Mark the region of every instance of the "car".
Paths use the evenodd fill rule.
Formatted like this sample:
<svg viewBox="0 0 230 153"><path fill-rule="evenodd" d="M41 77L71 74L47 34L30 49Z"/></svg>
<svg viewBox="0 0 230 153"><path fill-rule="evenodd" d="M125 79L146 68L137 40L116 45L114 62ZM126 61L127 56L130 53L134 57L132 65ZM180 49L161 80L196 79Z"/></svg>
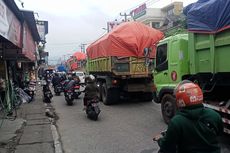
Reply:
<svg viewBox="0 0 230 153"><path fill-rule="evenodd" d="M80 83L85 83L85 73L82 71L74 71L73 73L77 76L79 77L80 81Z"/></svg>

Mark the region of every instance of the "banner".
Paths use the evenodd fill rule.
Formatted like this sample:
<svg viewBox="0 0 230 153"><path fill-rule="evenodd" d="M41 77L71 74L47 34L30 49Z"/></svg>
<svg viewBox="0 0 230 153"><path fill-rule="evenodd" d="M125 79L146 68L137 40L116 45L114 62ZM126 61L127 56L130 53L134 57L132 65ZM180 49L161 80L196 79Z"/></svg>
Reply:
<svg viewBox="0 0 230 153"><path fill-rule="evenodd" d="M19 21L12 12L5 4L3 1L4 0L0 0L0 35L8 40L17 46L21 48L21 39L20 35L21 31L21 23Z"/></svg>
<svg viewBox="0 0 230 153"><path fill-rule="evenodd" d="M23 42L23 48L22 53L28 58L32 61L35 61L35 54L36 46L35 41L34 41L31 33L27 25L27 24L24 23Z"/></svg>
<svg viewBox="0 0 230 153"><path fill-rule="evenodd" d="M45 42L45 36L48 32L48 21L45 21L37 20L36 23L39 35L42 42Z"/></svg>

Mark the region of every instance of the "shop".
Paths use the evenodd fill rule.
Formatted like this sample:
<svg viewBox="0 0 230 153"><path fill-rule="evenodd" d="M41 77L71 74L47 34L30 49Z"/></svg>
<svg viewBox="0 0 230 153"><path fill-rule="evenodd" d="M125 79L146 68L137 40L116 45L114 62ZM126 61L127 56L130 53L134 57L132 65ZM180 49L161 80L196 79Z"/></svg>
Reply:
<svg viewBox="0 0 230 153"><path fill-rule="evenodd" d="M25 80L29 81L37 78L34 78L36 61L36 53L37 43L40 39L37 29L35 20L34 15L32 11L23 11L19 10L17 6L13 0L0 0L0 61L0 85L1 99L4 104L8 107L9 112L13 101L14 86L18 86L22 88Z"/></svg>

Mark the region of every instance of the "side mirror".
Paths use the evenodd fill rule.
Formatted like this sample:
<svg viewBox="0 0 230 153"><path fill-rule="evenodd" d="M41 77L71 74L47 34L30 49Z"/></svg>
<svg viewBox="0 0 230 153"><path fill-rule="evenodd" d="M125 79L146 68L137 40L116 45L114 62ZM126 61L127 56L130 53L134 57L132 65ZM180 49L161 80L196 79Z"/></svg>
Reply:
<svg viewBox="0 0 230 153"><path fill-rule="evenodd" d="M147 57L148 56L150 51L149 48L144 48L144 56Z"/></svg>

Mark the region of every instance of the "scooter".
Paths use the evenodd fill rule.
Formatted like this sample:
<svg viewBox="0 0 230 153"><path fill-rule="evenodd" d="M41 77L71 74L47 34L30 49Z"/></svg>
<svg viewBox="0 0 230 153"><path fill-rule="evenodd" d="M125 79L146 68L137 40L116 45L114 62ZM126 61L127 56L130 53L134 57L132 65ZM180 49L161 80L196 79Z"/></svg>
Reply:
<svg viewBox="0 0 230 153"><path fill-rule="evenodd" d="M47 82L45 81L42 83L43 87L43 102L50 103L51 103L51 98L52 100L53 95L51 91Z"/></svg>
<svg viewBox="0 0 230 153"><path fill-rule="evenodd" d="M33 101L35 94L36 88L35 90L36 82L35 82L29 81L31 82L26 83L26 85L24 89L22 90L30 96L30 102Z"/></svg>
<svg viewBox="0 0 230 153"><path fill-rule="evenodd" d="M75 98L74 97L73 89L68 89L70 90L65 90L64 93L65 99L67 103L67 105L73 105L73 102Z"/></svg>
<svg viewBox="0 0 230 153"><path fill-rule="evenodd" d="M81 93L80 89L80 85L77 85L73 87L74 100L75 99L77 99Z"/></svg>
<svg viewBox="0 0 230 153"><path fill-rule="evenodd" d="M57 84L59 85L55 85L54 88L55 95L59 96L60 95L62 91L62 87L61 84Z"/></svg>
<svg viewBox="0 0 230 153"><path fill-rule="evenodd" d="M159 139L160 139L160 137L164 137L166 135L166 130L160 132L160 134L158 134L158 135L153 137L153 141L158 142ZM158 151L158 153L164 153L164 152L162 152L161 150ZM159 137L159 136L161 136Z"/></svg>
<svg viewBox="0 0 230 153"><path fill-rule="evenodd" d="M98 98L94 98L96 99L89 100L87 101L86 112L88 118L96 121L98 119L98 115L99 115L101 111L99 107L99 102Z"/></svg>

